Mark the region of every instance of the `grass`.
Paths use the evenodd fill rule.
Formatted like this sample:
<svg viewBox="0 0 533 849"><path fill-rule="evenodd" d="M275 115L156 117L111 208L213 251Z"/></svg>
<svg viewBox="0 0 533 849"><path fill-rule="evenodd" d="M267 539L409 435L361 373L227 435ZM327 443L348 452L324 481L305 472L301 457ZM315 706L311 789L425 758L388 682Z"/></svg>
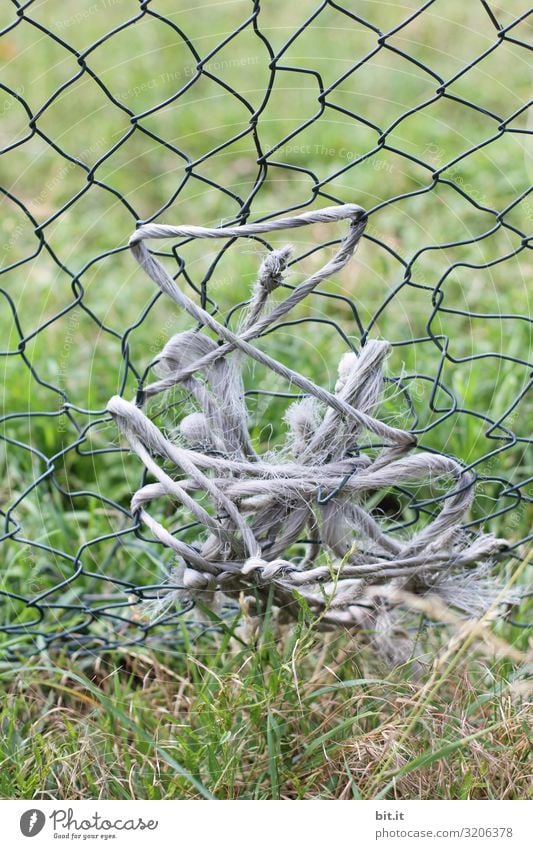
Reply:
<svg viewBox="0 0 533 849"><path fill-rule="evenodd" d="M281 629L266 619L259 632L250 631L245 612L234 625L191 644L191 635L176 618L175 643L70 657L39 651L25 662L0 667L6 693L1 713L0 796L11 798L525 798L530 792L526 630L503 622L466 627L433 609L437 626L418 636L411 663L391 671L376 656L368 639L318 633L304 615L294 629ZM238 213L239 202L199 179L212 179L243 200L254 188L258 155L248 135L197 164L179 196L170 199L186 173L183 157L147 134L161 135L194 161L247 126L250 112L206 76L175 103L148 116L110 158L101 157L131 129L127 108L139 115L169 97L193 74L193 55L168 26L148 15L86 55L88 64L126 109L113 105L87 73L66 88L37 119L40 130L96 174L103 186L91 185L69 208L59 210L87 186L87 170L61 155L38 134L0 156L0 179L41 225L59 264L38 247L33 225L12 200L4 199L0 227L1 267L26 261L0 278L20 317L20 329L4 295L0 317L3 350L17 352L21 335L28 337L24 353L44 384L39 386L19 354L3 358L2 389L3 425L1 504L7 510L55 454L56 478L70 497L45 482L14 508L21 532L3 543L2 588L26 598L41 594L72 575L76 557L84 572L62 592L64 605L111 593L126 604L109 575L134 583L158 584L170 562L165 551L125 536L119 548L109 536L129 524L126 515L97 497L103 491L125 510L140 475L139 463L124 453L90 453L118 444L114 427L105 421L91 428L81 451L62 453L78 433L60 412L63 392L81 409L102 410L122 379L122 337L127 327L130 359L141 374L172 333L189 326L138 273L124 247L136 218L150 217L169 202L163 220L215 224ZM382 207L388 199L430 187L432 169L439 169L488 137L527 100L527 53L509 40L451 85L448 91L496 114L496 119L446 97L407 117L388 134L386 147L342 173L337 172L376 146L378 133L341 112L349 108L385 130L398 117L435 94L436 81L393 51L381 51L331 93L323 117L291 139L289 135L317 112L317 78L294 69L313 68L327 86L376 43L374 35L330 5L284 52L270 101L257 126L264 152L273 147L268 175L252 205L252 218L309 200L316 173L328 195L376 209L354 263L294 314L307 321L295 331L287 326L262 340L265 350L330 388L344 343L334 322L357 344L362 329L396 343L388 365L391 374L403 376L419 413L424 445L458 456L484 476L471 516L474 522L504 506L510 510L486 522L493 532L516 542L530 530L531 514L497 479L518 483L530 477L533 462L521 441L488 458L496 444L478 412L527 437L528 400L511 409L530 377L526 368L508 358L526 359L531 348L525 251L496 263L516 250L521 238L506 226L476 241L530 182L522 134L507 132L449 168L434 189ZM449 78L494 42L494 30L480 3L436 2L389 42ZM4 84L20 92L35 113L80 68L72 54L25 21L0 37ZM132 15L136 5L122 0L69 4L68 18L60 0L36 0L26 13L81 51ZM250 27L210 58L208 68L259 107L268 78L268 54ZM216 3L202 16L161 0L149 5L186 31L203 57L251 13L244 1ZM255 245L237 244L225 253L208 288L222 315L246 298L258 259ZM261 11L261 29L278 51L315 6L310 0L292 6L273 0ZM425 335L437 291L444 300L429 327L451 340L440 380L454 393L461 411L444 419L448 398L438 390L432 412L429 399L441 358L435 343L402 344ZM280 439L284 404L250 396L254 441L263 451ZM29 118L14 97L2 93L2 147L25 137ZM418 5L360 2L357 12L383 29L392 29ZM217 251L193 243L182 250L194 285L199 286ZM300 254L343 231L318 225L293 239ZM502 579L526 586L532 570L528 560L500 564ZM35 613L22 602L8 601L0 609L4 622L29 622ZM278 379L258 368L246 374L248 388L287 389ZM505 221L527 232L532 207L526 199L505 215ZM407 425L408 412L393 392L383 408L390 421ZM329 254L323 249L294 266L293 284ZM48 610L43 630L62 628L71 614L62 608ZM520 0L495 9L504 27L525 9ZM14 21L14 7L2 4L0 25ZM528 126L523 112L508 126L521 131ZM14 646L18 636L2 632L3 650ZM77 302L79 287L97 323ZM428 168L397 154L395 148L427 162ZM82 428L94 419L80 412L75 419ZM400 286L406 267L411 265L411 284ZM517 40L526 36L525 22L513 30ZM134 394L135 378L130 372L125 393ZM344 296L358 307L358 326ZM466 190L479 206L466 201L456 187Z"/></svg>
<svg viewBox="0 0 533 849"><path fill-rule="evenodd" d="M12 797L115 798L324 799L397 798L526 798L530 791L530 729L523 672L517 671L518 648L507 659L497 643L483 643L479 634L457 630L450 646L438 636L431 640L417 674L412 664L393 670L377 667L373 655L345 637L318 634L303 621L290 632L275 633L267 626L244 645L229 636L188 646L186 629L180 635L185 643L168 653L126 650L94 660L66 659L35 661L10 678L2 715L1 795Z"/></svg>

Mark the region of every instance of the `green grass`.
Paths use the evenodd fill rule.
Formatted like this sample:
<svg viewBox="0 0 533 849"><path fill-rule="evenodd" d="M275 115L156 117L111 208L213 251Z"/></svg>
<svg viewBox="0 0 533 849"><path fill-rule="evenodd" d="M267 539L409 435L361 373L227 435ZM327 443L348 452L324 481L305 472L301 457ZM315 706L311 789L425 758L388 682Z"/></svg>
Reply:
<svg viewBox="0 0 533 849"><path fill-rule="evenodd" d="M283 631L269 625L243 642L213 634L189 647L187 631L177 628L175 649L126 649L90 659L51 658L43 651L20 668L5 666L0 795L15 798L41 797L182 798L211 794L218 798L519 798L527 795L527 712L523 668L527 631L502 623L494 626L502 645L457 635L455 625L419 637L420 665L386 670L363 638L317 634L303 616L298 627ZM135 218L109 191L94 185L43 230L64 269L43 252L1 277L27 335L64 309L67 313L27 342L26 355L42 379L60 388L82 409L102 409L121 384L121 333L134 326L129 338L131 360L141 373L172 334L190 324L161 298L137 327L155 292L124 250L83 269L96 256L125 245ZM494 215L472 207L451 187L441 182L434 190L382 208L372 218L354 262L323 290L354 299L364 328L395 343L425 335L434 288L452 263L480 265L515 251L520 237L504 227L482 241L421 252L419 248L472 239L494 226ZM252 218L308 201L314 182L306 172L278 168L275 161L314 171L330 195L368 207L431 185L431 170L386 149L333 179L331 175L376 144L377 134L330 106L320 120L290 140L282 141L318 110L316 78L283 69L258 124L263 151L282 143L252 207ZM72 574L72 560L86 542L126 527L127 517L88 494L69 499L43 484L14 511L24 539L56 549L57 555L23 542L3 542L2 588L34 597ZM468 311L470 316L439 312L431 330L449 336L453 360L489 352L526 359L531 349L530 328L524 319L486 318L486 314L527 315L530 262L523 252L485 270L460 265L442 281L443 308ZM192 54L160 20L148 16L88 54L86 62L127 108L142 113L173 94L192 74ZM494 42L494 30L480 3L438 2L390 40L447 79ZM85 73L45 109L37 125L64 150L90 167L130 129L129 119ZM247 126L248 110L206 77L175 103L141 120L141 126L175 144L194 161ZM327 98L386 129L397 117L435 94L436 81L392 51L382 51ZM462 412L439 423L427 404L440 359L433 343L394 347L388 373L405 376L423 425L435 425L423 437L424 444L474 463L496 447L479 418ZM150 217L167 202L185 175L183 158L138 130L96 170L97 179L124 195L139 217ZM86 173L37 136L0 157L0 180L43 225L86 185ZM438 168L495 133L499 122L446 97L405 119L388 135L388 144ZM35 112L79 67L72 55L25 22L0 37L3 82L21 93ZM507 133L442 173L482 205L503 210L530 183L522 133ZM319 71L326 86L376 44L372 33L329 6L280 59L287 69L302 66ZM456 363L446 359L441 378L464 408L496 419L505 414L529 379L525 367L495 358ZM508 41L450 87L450 92L507 118L527 100L527 52ZM139 462L125 454L84 454L71 451L56 460L56 477L65 489L102 492L126 509L140 476ZM268 352L331 389L344 342L330 325L306 323L296 331L284 327L261 342ZM38 0L26 12L81 51L133 14L137 4L107 0L105 10L80 17L91 4L53 0ZM212 71L259 107L268 77L268 55L249 27L211 58ZM171 561L157 548L114 547L111 539L83 549L83 570L150 584L160 582ZM203 57L251 13L248 2L216 3L204 15L176 9L172 0L158 0L149 6L184 28ZM219 182L243 199L252 190L259 166L249 135L195 166L194 173ZM209 287L222 315L246 298L259 259L256 244L238 243L226 252ZM18 356L2 358L2 407L5 413L60 411L62 397L34 381ZM237 214L238 203L193 176L161 220L214 225ZM63 419L42 416L4 421L3 434L51 457L77 438L75 429ZM2 442L0 504L5 510L44 468L43 460L16 444ZM4 267L32 255L38 245L32 226L12 201L4 199L0 224L0 259ZM273 0L261 11L261 28L277 51L315 6L311 1L289 5ZM533 462L520 443L477 465L479 474L518 482L530 476ZM316 294L292 316L337 322L356 344L360 333L345 302ZM251 399L253 438L262 450L282 437L283 402L262 405ZM27 116L14 98L2 93L2 146L27 134ZM389 30L418 5L360 2L357 12ZM521 506L491 521L487 529L515 541L528 534L532 514ZM192 243L182 251L197 286L215 256L215 246ZM64 602L117 590L105 580L82 575L65 590ZM292 238L299 253L342 233L342 227L315 226ZM0 321L3 350L17 351L20 334L4 298ZM500 487L491 481L479 487L472 520L494 511ZM89 432L85 451L119 444L114 425L103 422ZM275 376L258 368L245 374L248 388L287 389ZM102 331L75 302L70 277L83 271L84 302L106 327ZM531 416L526 400L503 421L523 437ZM33 611L15 600L2 606L4 621L30 622ZM532 206L524 200L504 219L527 232ZM383 408L390 421L407 424L406 407L392 393ZM380 309L404 276L393 250L412 264L412 282ZM292 284L318 266L329 251L321 251L295 266ZM526 7L515 0L496 10L504 26ZM448 651L466 645L471 649L453 666ZM66 621L60 609L44 625L54 630ZM0 11L0 26L16 17L6 2ZM515 560L500 566L506 580L518 569ZM518 583L525 587L532 568L525 566ZM525 129L524 112L510 126ZM448 404L443 392L436 394L437 407ZM17 637L2 634L6 650ZM526 38L525 23L514 34Z"/></svg>
<svg viewBox="0 0 533 849"><path fill-rule="evenodd" d="M432 635L417 671L412 663L394 670L379 666L371 652L345 637L319 634L303 622L289 632L273 633L267 625L253 638L234 640L228 635L188 646L186 630L178 634L176 650L167 653L126 650L94 660L37 658L16 673L4 673L9 689L3 706L0 792L3 797L132 798L306 799L413 798L526 798L530 792L528 759L531 743L525 687L516 646L510 659L500 653L500 647L468 632L455 634L452 652L441 637Z"/></svg>

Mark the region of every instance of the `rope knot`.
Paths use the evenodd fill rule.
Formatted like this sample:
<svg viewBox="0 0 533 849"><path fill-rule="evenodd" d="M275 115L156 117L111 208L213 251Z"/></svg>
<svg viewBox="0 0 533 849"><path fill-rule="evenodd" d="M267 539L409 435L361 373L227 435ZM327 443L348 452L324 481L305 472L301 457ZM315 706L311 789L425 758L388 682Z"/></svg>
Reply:
<svg viewBox="0 0 533 849"><path fill-rule="evenodd" d="M275 289L283 283L283 273L287 268L293 249L290 244L281 249L271 251L265 258L261 264L258 275L257 282L267 293L271 293Z"/></svg>
<svg viewBox="0 0 533 849"><path fill-rule="evenodd" d="M259 574L262 580L269 581L279 576L295 570L295 566L289 561L281 559L276 559L271 561L267 561L259 557L250 557L244 564L242 568L242 574L247 575L251 574L255 572Z"/></svg>

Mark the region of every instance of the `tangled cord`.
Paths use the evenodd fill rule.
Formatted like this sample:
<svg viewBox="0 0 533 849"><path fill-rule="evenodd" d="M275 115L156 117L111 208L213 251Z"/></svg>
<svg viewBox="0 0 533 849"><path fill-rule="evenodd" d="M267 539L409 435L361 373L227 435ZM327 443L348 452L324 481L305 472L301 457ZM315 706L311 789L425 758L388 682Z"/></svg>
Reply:
<svg viewBox="0 0 533 849"><path fill-rule="evenodd" d="M107 407L127 441L156 481L141 487L132 498L131 510L177 557L177 577L187 593L213 607L226 596L265 596L269 591L284 617L298 616L302 599L324 627L371 627L389 644L394 625L390 602L380 597L379 586L397 586L414 593L436 593L447 603L471 614L489 605L495 593L486 571L506 543L490 534L468 537L460 527L474 497L474 476L452 458L425 452L411 453L417 442L413 434L391 426L375 417L383 391L383 364L391 345L384 341L368 340L358 355L346 352L338 366L338 379L333 394L260 350L252 343L304 299L321 282L342 269L352 257L366 226L366 213L357 205L342 205L267 222L212 229L192 226L142 225L129 241L133 256L157 286L196 321L216 335L218 343L201 331L189 331L173 336L162 350L158 367L159 380L145 387L133 404L115 395ZM269 309L269 295L282 284L292 248L270 251L261 264L244 321L236 334L185 295L146 246L144 240L175 237L206 238L242 237L349 218L350 229L331 260L292 290L284 300ZM285 445L277 451L258 456L250 439L241 370L244 357L250 357L303 390L304 397L290 405L285 418L287 429ZM397 486L429 483L439 479L454 481L438 516L406 540L390 534L365 502L369 494ZM181 420L178 435L170 439L141 411L144 402L178 384L195 400L196 410ZM148 503L168 496L190 512L206 533L197 547L176 538L147 511ZM373 459L359 450L365 431L378 438L380 450ZM296 561L289 552L303 536L308 542L307 554ZM154 458L171 463L179 473L172 478Z"/></svg>

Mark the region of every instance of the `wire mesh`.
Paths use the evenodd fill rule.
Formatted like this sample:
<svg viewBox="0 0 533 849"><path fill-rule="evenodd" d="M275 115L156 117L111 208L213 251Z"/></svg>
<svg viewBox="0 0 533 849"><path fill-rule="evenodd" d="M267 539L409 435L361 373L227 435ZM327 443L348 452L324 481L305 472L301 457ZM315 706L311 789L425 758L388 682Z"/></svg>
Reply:
<svg viewBox="0 0 533 849"><path fill-rule="evenodd" d="M0 53L5 65L2 112L5 129L0 161L4 209L2 278L3 380L3 579L0 594L0 629L4 658L51 648L88 652L152 640L173 646L192 604L188 599L155 617L145 615L150 602L168 590L169 554L144 533L128 510L129 496L139 484L140 464L126 452L105 412L106 399L117 392L131 398L142 385L168 336L186 325L139 276L127 252L127 236L139 224L154 221L211 225L268 219L308 207L354 202L368 209L369 223L353 274L315 293L307 308L269 331L260 342L284 358L309 366L327 383L335 369L323 352L355 349L370 336L386 336L393 345L390 386L400 424L416 432L424 449L452 453L478 474L478 494L468 529L493 528L510 541L512 555L503 568L511 572L531 537L531 440L527 431L527 392L531 385L530 333L525 276L531 208L523 142L527 135L527 74L517 83L530 49L526 39L529 10L519 3L446 4L437 0L394 7L367 2L282 5L243 2L200 10L177 10L166 0L99 0L64 6L52 0L11 1L1 11ZM157 252L181 284L221 320L238 321L262 241L246 254L231 239L211 252L179 239L171 252ZM298 393L258 371L246 383L257 440L275 441L284 404ZM375 506L399 531L438 512L442 495L398 488ZM293 273L319 260L339 240L317 227L308 241L298 241ZM167 514L173 533L194 545L195 525ZM154 419L171 425L178 401L153 411ZM523 608L508 621L527 627ZM214 626L197 625L196 634Z"/></svg>

